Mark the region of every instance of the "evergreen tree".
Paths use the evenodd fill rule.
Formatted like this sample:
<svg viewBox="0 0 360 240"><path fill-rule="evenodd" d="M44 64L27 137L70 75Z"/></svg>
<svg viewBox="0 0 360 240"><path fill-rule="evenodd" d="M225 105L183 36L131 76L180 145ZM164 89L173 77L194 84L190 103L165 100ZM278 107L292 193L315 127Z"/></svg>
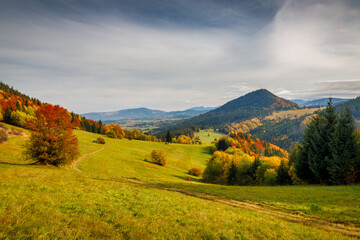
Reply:
<svg viewBox="0 0 360 240"><path fill-rule="evenodd" d="M7 123L11 124L11 116L10 118L11 112L11 110L8 106L5 110L3 117L4 122Z"/></svg>
<svg viewBox="0 0 360 240"><path fill-rule="evenodd" d="M277 170L276 184L281 185L291 185L292 183L291 177L288 172L289 171L289 167L287 165L284 161L285 160L281 160L281 163L278 169Z"/></svg>
<svg viewBox="0 0 360 240"><path fill-rule="evenodd" d="M257 156L254 161L251 165L247 172L247 176L248 174L255 182L256 178L256 172L258 168L261 164L260 160Z"/></svg>
<svg viewBox="0 0 360 240"><path fill-rule="evenodd" d="M317 113L317 114L309 124L304 134L303 141L303 149L307 152L301 156L305 157L307 155L309 167L319 182L326 183L326 184L330 183L330 175L328 169L329 162L333 161L332 160L332 155L330 149L330 145L331 139L335 129L336 121L337 116L335 112L335 108L332 103L331 99L329 99L328 105L325 110Z"/></svg>
<svg viewBox="0 0 360 240"><path fill-rule="evenodd" d="M172 137L170 131L168 131L166 135L166 142L171 143L172 141Z"/></svg>
<svg viewBox="0 0 360 240"><path fill-rule="evenodd" d="M345 112L341 113L340 118L339 118L330 143L330 148L332 155L332 161L329 162L328 169L330 176L331 183L336 185L343 184L351 184L355 182L360 170L360 153L355 134L355 130L354 120L349 108L346 108Z"/></svg>
<svg viewBox="0 0 360 240"><path fill-rule="evenodd" d="M232 161L231 165L230 165L228 173L227 180L228 185L234 185L236 183L237 167L234 161Z"/></svg>
<svg viewBox="0 0 360 240"><path fill-rule="evenodd" d="M311 170L309 165L308 156L308 149L309 147L307 143L306 145L306 140L304 144L303 142L303 146L299 146L299 151L297 157L296 155L295 165L294 163L295 169L295 173L298 178L306 181L309 183L317 183L317 180L315 176Z"/></svg>

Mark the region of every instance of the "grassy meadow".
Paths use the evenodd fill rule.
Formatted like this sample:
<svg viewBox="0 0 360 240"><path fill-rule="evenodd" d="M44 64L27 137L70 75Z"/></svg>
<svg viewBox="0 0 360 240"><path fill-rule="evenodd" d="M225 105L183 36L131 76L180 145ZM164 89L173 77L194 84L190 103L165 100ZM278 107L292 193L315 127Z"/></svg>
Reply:
<svg viewBox="0 0 360 240"><path fill-rule="evenodd" d="M226 135L225 134L213 129L204 129L206 130L202 130L199 132L195 132L195 137L199 137L205 144L211 144L214 140L218 140L222 137Z"/></svg>
<svg viewBox="0 0 360 240"><path fill-rule="evenodd" d="M23 158L21 145L26 141L26 137L10 137L6 143L0 144L0 239L101 239L105 238L120 239L344 239L356 239L356 237L319 226L310 222L302 223L290 221L272 214L244 207L231 206L225 201L239 200L264 206L275 207L286 213L299 212L352 226L357 234L360 226L360 186L339 186L335 187L315 186L259 187L221 186L201 183L198 178L192 177L193 181L186 181L188 168L197 167L203 170L210 156L208 145L197 146L146 142L126 139L118 140L105 137L106 143L103 150L84 159L76 167L82 172L77 172L69 166L55 167L32 165ZM81 131L74 131L79 138L80 150L82 155L101 149L103 145L92 143L99 135ZM150 163L150 154L153 149L165 149L169 163L164 167ZM208 197L201 196L217 196L221 201L213 201Z"/></svg>

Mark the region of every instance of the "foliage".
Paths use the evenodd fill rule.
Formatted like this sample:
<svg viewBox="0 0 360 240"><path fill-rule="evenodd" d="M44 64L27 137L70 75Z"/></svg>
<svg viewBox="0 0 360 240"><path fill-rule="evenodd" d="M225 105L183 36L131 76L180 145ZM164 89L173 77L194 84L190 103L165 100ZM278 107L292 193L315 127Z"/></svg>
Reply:
<svg viewBox="0 0 360 240"><path fill-rule="evenodd" d="M73 126L70 121L72 117L68 114L67 110L57 105L55 106L44 104L36 112L36 118L28 122L28 126L32 131L29 141L26 145L25 153L29 158L37 161L38 163L43 164L59 165L71 162L77 157L79 153L77 137L72 134Z"/></svg>
<svg viewBox="0 0 360 240"><path fill-rule="evenodd" d="M202 172L201 169L194 167L195 168L191 168L188 172L188 174L195 176L201 176Z"/></svg>
<svg viewBox="0 0 360 240"><path fill-rule="evenodd" d="M228 171L227 180L227 184L230 185L234 185L236 182L237 170L237 166L234 161L233 161L230 166Z"/></svg>
<svg viewBox="0 0 360 240"><path fill-rule="evenodd" d="M271 120L267 120L263 121L263 125L249 131L253 135L258 138L265 140L274 144L284 149L289 150L293 147L294 143L298 143L301 141L304 128L304 122L307 116L302 116L299 118L293 119Z"/></svg>
<svg viewBox="0 0 360 240"><path fill-rule="evenodd" d="M350 113L356 118L354 119L360 120L360 96L359 96L356 98L343 103L336 105L336 112L338 113L345 112L346 108L349 108Z"/></svg>
<svg viewBox="0 0 360 240"><path fill-rule="evenodd" d="M30 120L30 119L34 117L30 115L18 110L11 112L10 117L10 122L15 125L17 126L24 127L26 122Z"/></svg>
<svg viewBox="0 0 360 240"><path fill-rule="evenodd" d="M229 147L233 146L232 145L229 138L222 137L222 138L218 140L215 144L216 148L221 151L226 151Z"/></svg>
<svg viewBox="0 0 360 240"><path fill-rule="evenodd" d="M289 172L289 168L285 162L286 161L282 160L281 163L276 172L277 173L276 180L276 184L279 185L290 185L292 184L292 180L290 175Z"/></svg>
<svg viewBox="0 0 360 240"><path fill-rule="evenodd" d="M360 146L357 142L355 134L355 128L353 118L349 108L345 108L345 112L341 113L340 118L338 118L337 124L333 133L330 144L330 148L332 155L332 161L330 161L327 168L329 172L330 176L330 180L332 184L352 184L360 180L356 178L360 177Z"/></svg>
<svg viewBox="0 0 360 240"><path fill-rule="evenodd" d="M272 168L265 170L264 177L265 185L272 186L277 184L277 175L278 177L276 170Z"/></svg>
<svg viewBox="0 0 360 240"><path fill-rule="evenodd" d="M105 144L105 139L101 138L103 137L98 137L96 141L97 143L101 144Z"/></svg>
<svg viewBox="0 0 360 240"><path fill-rule="evenodd" d="M164 149L154 149L151 153L151 157L153 162L161 166L165 166L167 164L167 160Z"/></svg>
<svg viewBox="0 0 360 240"><path fill-rule="evenodd" d="M328 105L325 111L319 112L317 114L308 125L305 130L303 138L303 143L299 150L295 166L295 172L300 179L310 182L319 182L327 184L350 184L359 181L360 163L359 151L360 145L356 143L354 120L348 108L339 118L335 113L335 109L330 100Z"/></svg>
<svg viewBox="0 0 360 240"><path fill-rule="evenodd" d="M172 137L170 133L170 131L168 131L166 135L166 140L165 138L166 142L171 143L172 141Z"/></svg>

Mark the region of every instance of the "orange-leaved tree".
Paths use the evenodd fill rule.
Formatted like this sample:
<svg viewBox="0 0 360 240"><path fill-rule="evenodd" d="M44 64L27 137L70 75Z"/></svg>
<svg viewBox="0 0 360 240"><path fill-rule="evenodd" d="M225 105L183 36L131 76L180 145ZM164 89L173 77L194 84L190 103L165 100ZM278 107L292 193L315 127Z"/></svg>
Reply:
<svg viewBox="0 0 360 240"><path fill-rule="evenodd" d="M32 132L29 140L25 147L26 147L25 153L29 158L37 161L37 163L44 164L59 165L72 162L78 155L79 151L77 136L73 135L73 125L71 122L71 116L66 109L63 108L58 105L54 106L49 104L44 104L35 112L35 119L28 121L28 128L32 130Z"/></svg>

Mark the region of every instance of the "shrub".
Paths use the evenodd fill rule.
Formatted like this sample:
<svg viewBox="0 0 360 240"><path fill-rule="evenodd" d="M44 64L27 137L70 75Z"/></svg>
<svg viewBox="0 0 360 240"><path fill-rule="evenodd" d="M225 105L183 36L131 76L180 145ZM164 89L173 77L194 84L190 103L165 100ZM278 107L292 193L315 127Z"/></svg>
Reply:
<svg viewBox="0 0 360 240"><path fill-rule="evenodd" d="M186 179L184 180L188 181L192 181L192 178L189 176L188 176L184 178Z"/></svg>
<svg viewBox="0 0 360 240"><path fill-rule="evenodd" d="M200 176L202 173L202 171L198 168L193 168L189 170L188 173L190 175L196 176Z"/></svg>
<svg viewBox="0 0 360 240"><path fill-rule="evenodd" d="M105 140L103 138L99 137L98 137L96 141L97 141L97 143L101 144L105 144Z"/></svg>
<svg viewBox="0 0 360 240"><path fill-rule="evenodd" d="M157 164L159 164L161 166L165 166L167 163L166 154L165 156L165 151L162 149L154 149L151 154L152 161Z"/></svg>

